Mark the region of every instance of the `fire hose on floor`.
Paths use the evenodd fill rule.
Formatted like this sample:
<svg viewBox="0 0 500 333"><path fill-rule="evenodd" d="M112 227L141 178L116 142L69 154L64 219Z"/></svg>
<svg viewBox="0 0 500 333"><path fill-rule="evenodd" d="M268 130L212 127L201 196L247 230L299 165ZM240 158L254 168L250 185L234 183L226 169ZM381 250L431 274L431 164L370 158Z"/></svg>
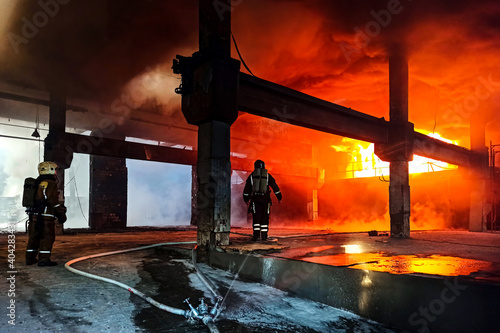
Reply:
<svg viewBox="0 0 500 333"><path fill-rule="evenodd" d="M163 246L192 244L196 244L195 240L193 242L179 242L161 243L140 247L97 254L81 257L68 261L65 265L66 269L74 273L90 278L112 284L127 290L132 293L140 297L149 303L160 309L174 314L181 315L190 320L200 320L209 328L210 332L215 333L219 332L215 325L214 321L220 312L219 308L222 298L213 285L198 268L196 264L196 256L193 248L192 259L196 272L200 279L214 295L217 299L216 303L211 309L204 303L204 299L201 297L199 306L195 309L189 302L189 298L183 301L189 305L190 310L185 310L172 307L166 305L158 302L136 289L127 285L112 279L103 277L76 269L70 266L78 262L94 258L143 250Z"/></svg>

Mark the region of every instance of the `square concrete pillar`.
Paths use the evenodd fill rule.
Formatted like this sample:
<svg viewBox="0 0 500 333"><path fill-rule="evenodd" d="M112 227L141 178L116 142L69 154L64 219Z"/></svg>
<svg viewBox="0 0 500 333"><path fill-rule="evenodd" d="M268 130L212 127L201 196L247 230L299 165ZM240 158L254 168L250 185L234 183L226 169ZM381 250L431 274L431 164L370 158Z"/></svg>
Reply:
<svg viewBox="0 0 500 333"><path fill-rule="evenodd" d="M390 163L389 205L391 237L406 238L410 237L410 213L411 209L410 194L408 161L413 159L413 124L408 122L408 63L403 50L396 47L396 50L389 60L390 124L389 142L384 149Z"/></svg>
<svg viewBox="0 0 500 333"><path fill-rule="evenodd" d="M230 57L231 47L231 8L228 2L228 10L224 10L211 0L199 0L199 52L194 53L191 58L178 56L173 68L175 73L182 74L182 86L176 91L182 93L182 111L188 123L198 125L198 154L196 175L197 180L196 207L191 213L198 215L191 218L198 224L198 249L210 249L220 245L229 245L231 198L230 126L238 118L238 91L240 62Z"/></svg>
<svg viewBox="0 0 500 333"><path fill-rule="evenodd" d="M128 175L125 158L119 158L98 156L90 155L90 183L89 206L89 227L95 230L118 229L126 228L127 224L127 199L128 195L127 190Z"/></svg>
<svg viewBox="0 0 500 333"><path fill-rule="evenodd" d="M65 149L65 144L63 138L65 133L66 119L66 94L60 90L50 92L49 109L49 133L44 141L44 161L50 161L54 162L58 165L57 176L57 182L59 193L59 201L62 205L65 201L64 184L65 186L65 169L69 168L72 161L73 155ZM64 229L62 224L56 224L55 228L56 234L62 234Z"/></svg>
<svg viewBox="0 0 500 333"><path fill-rule="evenodd" d="M197 204L198 240L199 245L210 246L225 245L229 244L230 221L231 207L231 168L229 156L230 156L230 125L224 122L216 121L212 121L199 125L198 140L198 160L197 164L198 184Z"/></svg>

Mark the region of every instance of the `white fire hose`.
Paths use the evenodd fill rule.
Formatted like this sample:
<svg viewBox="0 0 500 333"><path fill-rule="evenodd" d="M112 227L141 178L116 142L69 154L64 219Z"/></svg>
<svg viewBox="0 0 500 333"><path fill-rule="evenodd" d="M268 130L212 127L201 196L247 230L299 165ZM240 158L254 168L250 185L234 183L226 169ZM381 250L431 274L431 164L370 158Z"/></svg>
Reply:
<svg viewBox="0 0 500 333"><path fill-rule="evenodd" d="M218 307L219 303L222 298L213 285L199 270L195 262L196 258L193 249L193 264L199 277L202 281L211 291L217 299L216 305L209 312L208 309L202 298L200 306L196 309L188 302L187 298L185 302L189 305L190 310L184 310L168 306L158 302L132 287L112 279L85 272L71 267L72 264L89 259L112 255L136 251L144 250L156 247L175 245L196 244L196 240L191 242L179 242L161 243L135 248L102 253L81 257L69 261L65 264L65 268L72 272L86 277L105 282L110 283L127 290L132 293L140 297L149 303L160 309L174 314L181 315L187 318L200 320L209 328L211 333L220 333L212 320L217 317L219 313Z"/></svg>

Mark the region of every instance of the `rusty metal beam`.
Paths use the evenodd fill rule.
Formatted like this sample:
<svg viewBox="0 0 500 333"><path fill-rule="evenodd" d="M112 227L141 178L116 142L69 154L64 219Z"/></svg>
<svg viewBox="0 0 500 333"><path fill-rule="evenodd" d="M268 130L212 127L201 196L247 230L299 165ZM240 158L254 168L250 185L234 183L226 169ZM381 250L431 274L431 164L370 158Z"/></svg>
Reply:
<svg viewBox="0 0 500 333"><path fill-rule="evenodd" d="M308 95L297 91L244 73L240 73L240 87L238 99L239 109L248 113L303 127L374 143L388 143L389 125L387 121L338 105ZM476 155L468 149L441 141L414 131L414 154L446 162L451 164L468 167Z"/></svg>
<svg viewBox="0 0 500 333"><path fill-rule="evenodd" d="M195 166L197 163L197 151L138 143L106 138L80 135L71 133L65 133L63 137L67 152L88 154L111 157L125 158ZM318 174L318 169L313 167L297 166L292 165L284 166L278 164L268 163L269 168L275 174L316 179ZM253 160L231 156L232 170L249 171L253 171Z"/></svg>
<svg viewBox="0 0 500 333"><path fill-rule="evenodd" d="M65 133L63 139L67 145L67 149L76 153L90 154L95 155L153 161L187 165L196 165L197 151L172 148L168 147L151 145L106 138L80 135L69 133Z"/></svg>
<svg viewBox="0 0 500 333"><path fill-rule="evenodd" d="M333 134L370 142L387 142L387 122L383 119L378 118L332 103L316 98L300 92L265 80L254 77L244 73L240 73L240 87L238 97L239 110L260 116L284 122Z"/></svg>
<svg viewBox="0 0 500 333"><path fill-rule="evenodd" d="M468 149L456 145L450 144L428 136L421 133L415 132L414 135L414 154L446 162L455 165L466 167L471 167L471 162L476 155Z"/></svg>
<svg viewBox="0 0 500 333"><path fill-rule="evenodd" d="M274 163L270 162L266 162L266 166L271 174L276 175L290 176L302 178L318 179L318 168L306 166L302 166L290 164ZM254 170L254 160L239 158L232 156L231 159L231 166L232 170L245 171L250 172Z"/></svg>

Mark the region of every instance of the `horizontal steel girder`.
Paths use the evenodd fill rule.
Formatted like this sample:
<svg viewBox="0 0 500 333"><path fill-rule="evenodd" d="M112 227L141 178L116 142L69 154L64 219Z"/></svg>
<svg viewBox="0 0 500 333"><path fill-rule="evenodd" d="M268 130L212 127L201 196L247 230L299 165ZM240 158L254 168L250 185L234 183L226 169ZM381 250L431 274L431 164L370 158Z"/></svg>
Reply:
<svg viewBox="0 0 500 333"><path fill-rule="evenodd" d="M472 166L472 160L476 157L475 153L465 148L456 145L450 144L428 136L421 133L415 132L414 135L414 153L418 155L456 165L467 167Z"/></svg>
<svg viewBox="0 0 500 333"><path fill-rule="evenodd" d="M252 114L299 126L333 134L374 143L388 143L389 122L381 118L377 118L336 104L325 101L297 91L244 73L240 73L240 86L238 100L239 110ZM471 160L475 157L474 153L465 148L441 141L414 131L414 153L418 155L465 167L470 166Z"/></svg>
<svg viewBox="0 0 500 333"><path fill-rule="evenodd" d="M102 156L143 160L186 165L197 165L197 151L191 150L146 144L106 138L93 136L87 136L70 133L64 133L63 138L67 152L89 154ZM282 166L278 165L274 166L268 163L270 170L273 174L277 174L316 179L318 176L318 168L300 166ZM231 156L232 170L252 171L254 160L245 159Z"/></svg>
<svg viewBox="0 0 500 333"><path fill-rule="evenodd" d="M297 91L244 73L240 73L240 86L238 98L238 105L240 110L249 113L287 123L333 134L370 142L387 142L387 121L332 103L319 99Z"/></svg>

